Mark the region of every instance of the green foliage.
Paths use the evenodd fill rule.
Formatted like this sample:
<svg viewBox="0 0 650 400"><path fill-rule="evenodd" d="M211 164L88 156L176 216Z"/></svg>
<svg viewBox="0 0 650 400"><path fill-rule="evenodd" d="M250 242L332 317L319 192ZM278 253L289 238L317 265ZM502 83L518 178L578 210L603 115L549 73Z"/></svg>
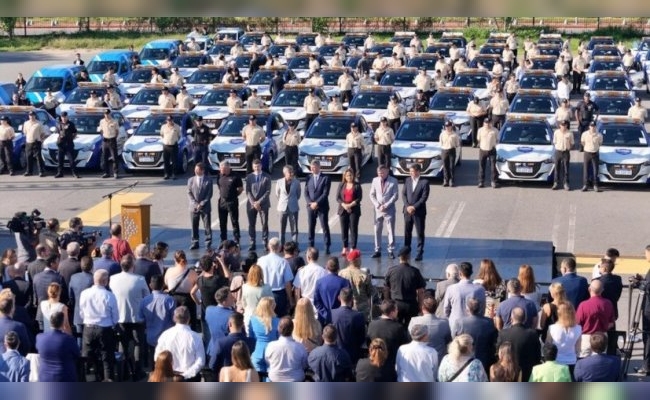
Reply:
<svg viewBox="0 0 650 400"><path fill-rule="evenodd" d="M175 23L177 18L167 17L155 17L157 18L153 18L153 21L158 28L161 32L166 32L172 28Z"/></svg>
<svg viewBox="0 0 650 400"><path fill-rule="evenodd" d="M582 34L575 36L582 40L589 40L591 36L612 36L615 41L624 41L622 42L637 40L644 36L644 32L630 27L608 27L604 28L601 28L590 32L586 32Z"/></svg>
<svg viewBox="0 0 650 400"><path fill-rule="evenodd" d="M0 29L8 34L10 38L13 38L14 34L14 29L19 18L15 17L0 17Z"/></svg>
<svg viewBox="0 0 650 400"><path fill-rule="evenodd" d="M327 33L329 30L328 24L330 19L331 18L322 17L314 17L316 18L312 18L312 32Z"/></svg>

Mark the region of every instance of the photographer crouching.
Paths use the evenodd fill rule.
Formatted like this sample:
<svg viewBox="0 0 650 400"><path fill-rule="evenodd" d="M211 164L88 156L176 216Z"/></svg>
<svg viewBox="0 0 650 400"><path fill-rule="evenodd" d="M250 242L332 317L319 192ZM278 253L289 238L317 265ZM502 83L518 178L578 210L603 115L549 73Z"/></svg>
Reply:
<svg viewBox="0 0 650 400"><path fill-rule="evenodd" d="M83 232L83 221L78 217L72 217L69 222L69 228L59 236L59 251L62 260L67 258L66 249L69 243L76 242L79 244L80 248L79 258L86 256L91 256L97 244L98 238L102 236L101 231Z"/></svg>
<svg viewBox="0 0 650 400"><path fill-rule="evenodd" d="M18 262L33 262L36 258L35 246L39 243L39 233L46 225L44 219L40 217L41 214L39 210L35 209L29 215L25 212L17 212L11 220L7 223L7 227L14 234L16 242L16 250Z"/></svg>

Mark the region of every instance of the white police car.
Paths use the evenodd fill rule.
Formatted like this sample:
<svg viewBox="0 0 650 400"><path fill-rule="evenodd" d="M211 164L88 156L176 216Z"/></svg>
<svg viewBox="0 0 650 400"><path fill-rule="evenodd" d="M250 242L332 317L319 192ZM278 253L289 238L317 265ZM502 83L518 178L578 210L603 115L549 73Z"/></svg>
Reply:
<svg viewBox="0 0 650 400"><path fill-rule="evenodd" d="M392 96L398 96L398 102L402 107L402 115L404 111L401 99L398 92L393 88L389 86L362 86L357 94L352 99L348 107L348 111L361 114L369 125L375 130L380 125L380 119L386 115L387 111L387 107Z"/></svg>
<svg viewBox="0 0 650 400"><path fill-rule="evenodd" d="M461 137L462 142L467 144L471 143L470 117L467 113L467 109L468 105L473 99L474 90L470 88L454 87L440 88L432 98L429 105L430 113L443 115L454 124L455 129Z"/></svg>
<svg viewBox="0 0 650 400"><path fill-rule="evenodd" d="M487 70L471 68L473 69L468 68L456 74L451 86L457 88L469 88L473 89L473 95L479 97L480 101L485 101L489 99L490 93L487 88L489 83L491 80L491 75Z"/></svg>
<svg viewBox="0 0 650 400"><path fill-rule="evenodd" d="M164 84L146 84L130 101L121 111L124 116L136 127L150 114L152 109L159 107L158 102L159 96L162 94L163 88L168 88L170 94L175 96L178 91L178 89L174 87L170 87Z"/></svg>
<svg viewBox="0 0 650 400"><path fill-rule="evenodd" d="M456 45L459 50L461 55L465 55L467 45L467 41L465 37L463 32L443 32L441 37L439 40L444 43L452 43L456 44Z"/></svg>
<svg viewBox="0 0 650 400"><path fill-rule="evenodd" d="M418 69L406 67L400 68L391 68L387 69L378 85L385 86L392 86L395 90L399 92L405 107L410 110L412 108L417 91L414 81L418 74Z"/></svg>
<svg viewBox="0 0 650 400"><path fill-rule="evenodd" d="M309 94L310 89L314 89L314 95L321 100L322 109L326 109L328 103L328 99L321 87L316 87L311 85L299 84L290 84L285 86L283 90L278 93L271 103L271 110L280 114L286 122L294 121L298 130L304 129L304 122L306 118L306 111L304 107L304 100Z"/></svg>
<svg viewBox="0 0 650 400"><path fill-rule="evenodd" d="M525 72L519 80L520 89L550 90L553 97L557 97L557 93L558 79L554 71L550 70L530 70Z"/></svg>
<svg viewBox="0 0 650 400"><path fill-rule="evenodd" d="M600 182L607 183L632 183L645 184L650 181L650 150L647 132L642 121L636 120L626 117L600 117L597 123L597 129L603 136L603 142L599 151L599 170L598 174Z"/></svg>
<svg viewBox="0 0 650 400"><path fill-rule="evenodd" d="M598 114L599 118L602 116L627 116L629 110L634 104L634 99L630 92L624 91L595 91L597 92L592 92L591 99L598 107Z"/></svg>
<svg viewBox="0 0 650 400"><path fill-rule="evenodd" d="M101 165L101 157L102 137L99 128L100 121L104 118L104 112L109 108L97 108L73 107L68 110L68 117L70 122L74 123L77 130L77 135L74 141L74 147L73 154L75 158L75 168L99 169ZM58 150L57 141L59 136L56 127L52 127L50 131L57 134L50 135L43 143L41 153L45 166L53 168L58 166ZM119 128L117 139L117 143L118 155L121 155L125 143L127 139L127 132L131 126L130 124L119 111L112 111L111 116L118 122ZM65 166L70 166L69 161L66 156L65 162Z"/></svg>
<svg viewBox="0 0 650 400"><path fill-rule="evenodd" d="M257 124L265 131L266 139L261 143L262 157L261 155L262 168L271 174L273 165L285 157L285 146L281 139L287 130L287 125L279 114L266 109L242 109L227 117L216 131L216 136L209 145L209 159L210 167L215 171L219 169L220 163L228 161L234 171L246 171L247 167L246 160L245 143L242 137L242 131L249 122L250 116L255 115Z"/></svg>
<svg viewBox="0 0 650 400"><path fill-rule="evenodd" d="M424 53L418 54L408 60L407 67L416 68L420 71L423 67L429 76L433 77L435 74L435 65L439 58L437 54Z"/></svg>
<svg viewBox="0 0 650 400"><path fill-rule="evenodd" d="M351 131L351 124L355 122L364 138L364 146L362 160L362 166L370 161L374 152L373 138L374 134L372 128L368 125L363 116L353 112L337 111L333 112L321 111L319 115L310 126L299 146L299 164L302 172L309 173L311 162L317 159L320 163L322 172L328 174L342 174L350 165L347 153L346 137Z"/></svg>
<svg viewBox="0 0 650 400"><path fill-rule="evenodd" d="M442 152L439 140L446 119L444 115L439 115L428 113L409 113L398 130L395 141L391 147L392 151L391 168L394 175L402 177L409 176L409 167L414 164L420 164L422 177L437 178L442 176L443 161L441 156ZM462 146L456 149L456 165L460 165L462 157Z"/></svg>
<svg viewBox="0 0 650 400"><path fill-rule="evenodd" d="M554 97L552 91L546 90L528 90L520 89L517 93L509 107L508 113L512 113L536 116L544 116L552 127L556 125L556 120L555 113L558 107L557 99Z"/></svg>
<svg viewBox="0 0 650 400"><path fill-rule="evenodd" d="M309 66L310 56L314 53L299 52L287 63L287 67L292 70L297 78L302 82L306 81L310 76L310 71Z"/></svg>
<svg viewBox="0 0 650 400"><path fill-rule="evenodd" d="M343 75L344 71L351 71L346 67L325 67L321 69L321 77L323 78L324 84L322 88L326 95L326 96L331 97L340 94L340 91L338 87L338 79ZM352 91L354 93L356 89L356 85L353 83ZM350 76L353 77L353 76L350 72Z"/></svg>
<svg viewBox="0 0 650 400"><path fill-rule="evenodd" d="M135 69L126 75L125 77L118 80L119 83L118 87L121 94L122 92L126 97L128 103L146 84L151 84L152 72L154 68L158 69L160 75L165 82L170 74L170 70L161 68L153 65L138 65Z"/></svg>
<svg viewBox="0 0 650 400"><path fill-rule="evenodd" d="M220 56L223 55L226 62L232 60L231 51L234 45L239 42L232 40L220 40L214 42L208 53L213 63L216 63Z"/></svg>
<svg viewBox="0 0 650 400"><path fill-rule="evenodd" d="M108 90L108 83L80 82L78 87L74 89L56 109L56 113L59 115L65 111L69 112L72 107L85 106L87 99L91 96L91 92L95 92L98 99L103 100Z"/></svg>
<svg viewBox="0 0 650 400"><path fill-rule="evenodd" d="M497 153L497 168L499 180L524 181L538 181L545 182L553 180L554 158L554 148L552 144L553 130L544 116L536 116L511 113L507 115L506 121L501 129L496 149Z"/></svg>
<svg viewBox="0 0 650 400"><path fill-rule="evenodd" d="M184 85L186 88L188 93L196 100L200 100L205 94L207 92L212 89L215 84L221 84L223 77L227 71L225 67L219 67L211 65L202 65L186 79Z"/></svg>
<svg viewBox="0 0 650 400"><path fill-rule="evenodd" d="M178 68L179 74L185 78L189 76L200 67L198 66L212 64L212 59L203 52L184 52L177 57L172 64L172 68Z"/></svg>
<svg viewBox="0 0 650 400"><path fill-rule="evenodd" d="M600 71L595 73L593 79L589 82L588 91L592 94L596 91L626 91L630 93L630 97L634 95L634 85L626 73L622 71Z"/></svg>
<svg viewBox="0 0 650 400"><path fill-rule="evenodd" d="M227 100L230 95L231 90L237 91L239 98L243 101L247 99L251 90L243 84L216 84L200 100L192 111L198 116L202 117L205 124L213 129L219 128L223 119L227 117L230 113L227 106Z"/></svg>

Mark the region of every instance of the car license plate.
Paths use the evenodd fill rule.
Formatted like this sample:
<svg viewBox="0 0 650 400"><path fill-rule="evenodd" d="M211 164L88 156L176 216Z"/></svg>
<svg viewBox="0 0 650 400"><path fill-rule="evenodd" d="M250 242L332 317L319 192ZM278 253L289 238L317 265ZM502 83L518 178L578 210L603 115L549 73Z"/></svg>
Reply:
<svg viewBox="0 0 650 400"><path fill-rule="evenodd" d="M142 156L139 158L140 162L154 162L154 157L144 156Z"/></svg>
<svg viewBox="0 0 650 400"><path fill-rule="evenodd" d="M225 161L231 164L238 164L240 162L239 158L235 158L234 157L230 158L226 158Z"/></svg>
<svg viewBox="0 0 650 400"><path fill-rule="evenodd" d="M516 167L516 172L518 173L529 174L533 173L533 168L531 167Z"/></svg>
<svg viewBox="0 0 650 400"><path fill-rule="evenodd" d="M330 160L320 160L320 163L322 167L331 167L332 164Z"/></svg>
<svg viewBox="0 0 650 400"><path fill-rule="evenodd" d="M615 169L615 171L614 171L616 175L620 175L631 176L632 174L632 170L624 169Z"/></svg>

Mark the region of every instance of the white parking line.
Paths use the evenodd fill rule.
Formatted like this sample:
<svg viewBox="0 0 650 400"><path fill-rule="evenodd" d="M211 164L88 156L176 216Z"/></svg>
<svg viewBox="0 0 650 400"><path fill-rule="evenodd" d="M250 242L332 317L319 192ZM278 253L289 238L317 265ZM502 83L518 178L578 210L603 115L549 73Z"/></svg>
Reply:
<svg viewBox="0 0 650 400"><path fill-rule="evenodd" d="M552 241L555 246L558 246L559 236L559 231L561 226L562 218L561 220L560 209L560 205L556 205L555 209L555 213L553 226L552 231Z"/></svg>
<svg viewBox="0 0 650 400"><path fill-rule="evenodd" d="M451 219L456 207L456 205L459 203L454 201L455 202L452 202L447 211L440 225L435 233L434 237L442 237L442 236L445 231L445 229Z"/></svg>
<svg viewBox="0 0 650 400"><path fill-rule="evenodd" d="M219 224L218 212L217 211L217 216L214 220L213 218L213 222L211 225L212 229L218 228ZM244 196L244 199L239 202L239 207L241 208L242 205L246 204L246 203L248 200L246 196ZM214 217L214 212L213 215ZM271 210L270 208L269 210Z"/></svg>
<svg viewBox="0 0 650 400"><path fill-rule="evenodd" d="M570 207L569 225L568 229L567 250L568 253L573 253L575 245L575 236L577 212L577 207L575 204L571 204Z"/></svg>
<svg viewBox="0 0 650 400"><path fill-rule="evenodd" d="M466 204L467 203L463 201L461 202L460 202L456 210L452 219L448 225L446 230L443 237L447 238L451 237L452 234L454 229L458 222L461 216Z"/></svg>

